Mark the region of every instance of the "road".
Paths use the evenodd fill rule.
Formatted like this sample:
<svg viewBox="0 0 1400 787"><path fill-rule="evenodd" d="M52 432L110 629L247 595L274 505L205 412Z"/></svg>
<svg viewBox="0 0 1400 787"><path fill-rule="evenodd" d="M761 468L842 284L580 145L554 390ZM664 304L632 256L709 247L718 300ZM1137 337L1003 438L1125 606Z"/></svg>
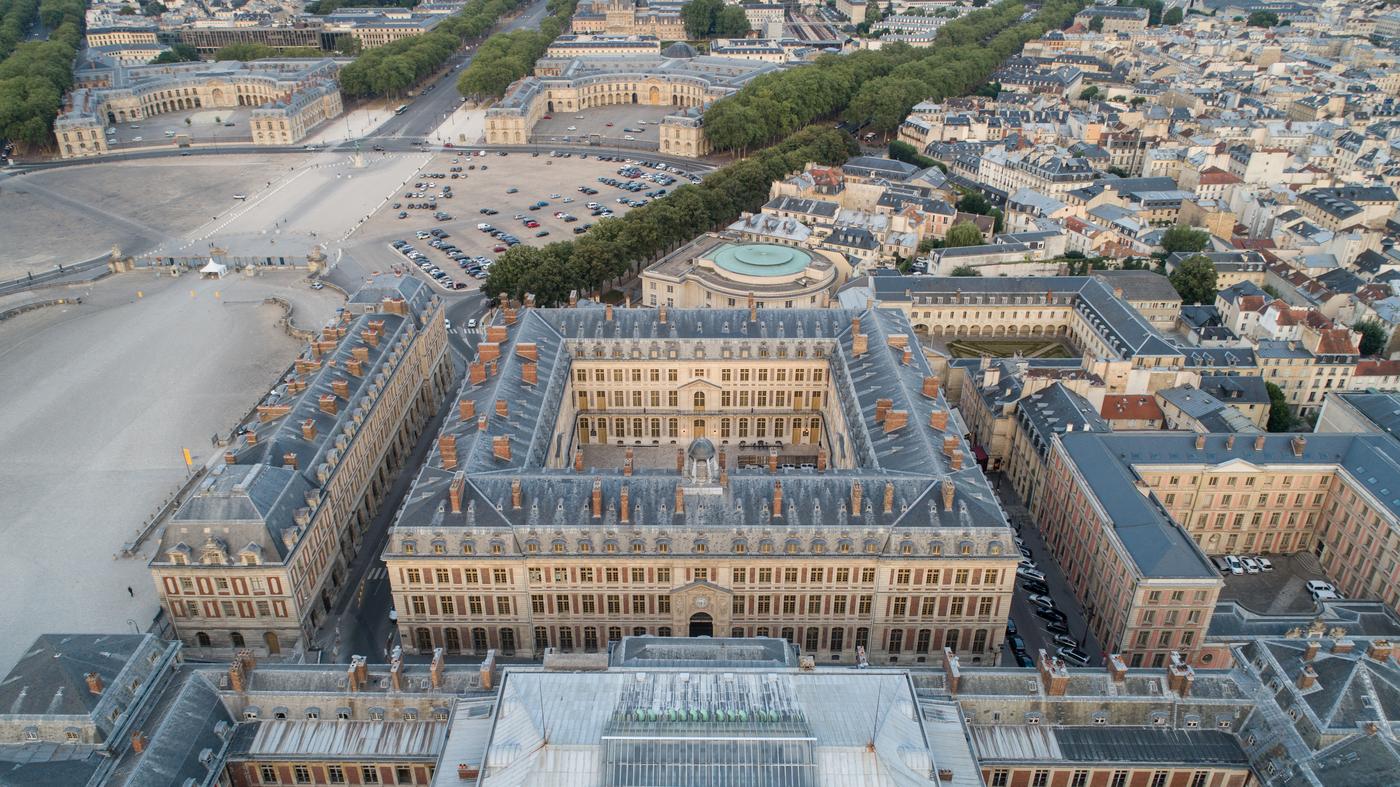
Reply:
<svg viewBox="0 0 1400 787"><path fill-rule="evenodd" d="M454 368L454 382L436 414L425 426L412 451L394 480L367 532L361 549L350 566L346 589L313 640L322 648L322 660L346 664L352 655L364 655L372 662L387 661L390 649L396 644L396 629L389 617L392 602L386 568L381 558L393 518L425 459L455 398L454 393L480 338L479 332L465 330L468 319L482 317L487 301L478 291L447 302L446 313L453 326L449 339L449 350Z"/></svg>
<svg viewBox="0 0 1400 787"><path fill-rule="evenodd" d="M460 105L461 97L455 88L462 69L472 61L475 52L457 54L449 61L447 71L409 103L407 112L386 121L371 138L378 143L387 139L426 138L442 124L448 114ZM534 0L517 16L498 28L496 32L510 32L515 30L536 28L545 16L546 0Z"/></svg>

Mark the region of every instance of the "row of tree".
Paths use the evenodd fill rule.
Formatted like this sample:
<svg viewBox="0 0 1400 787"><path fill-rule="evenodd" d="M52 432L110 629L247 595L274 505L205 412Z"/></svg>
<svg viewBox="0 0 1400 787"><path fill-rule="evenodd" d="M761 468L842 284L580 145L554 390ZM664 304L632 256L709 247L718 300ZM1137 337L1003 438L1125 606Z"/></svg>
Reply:
<svg viewBox="0 0 1400 787"><path fill-rule="evenodd" d="M84 0L41 0L38 6L39 17L51 32L47 40L19 43L0 64L0 140L9 140L28 147L42 147L51 143L53 122L62 107L62 95L73 86L73 67L84 24Z"/></svg>
<svg viewBox="0 0 1400 787"><path fill-rule="evenodd" d="M417 0L315 0L306 4L305 9L307 13L317 15L327 15L347 6L359 8L368 7L388 7L411 8L415 5Z"/></svg>
<svg viewBox="0 0 1400 787"><path fill-rule="evenodd" d="M577 0L549 0L547 7L548 16L541 22L537 30L522 30L498 33L492 36L479 47L471 63L463 72L458 81L458 92L464 96L474 96L480 98L503 96L510 85L530 73L536 61L545 54L549 46L566 27L573 14Z"/></svg>
<svg viewBox="0 0 1400 787"><path fill-rule="evenodd" d="M586 293L602 290L604 286L708 230L728 225L744 211L757 211L768 198L770 183L801 169L809 162L839 165L858 150L851 136L831 129L806 129L775 145L708 175L700 184L682 186L670 194L615 219L601 220L577 240L555 243L542 247L518 245L503 253L491 268L483 290L493 296L503 292L516 299L528 292L534 293L540 306L564 303L571 290Z"/></svg>
<svg viewBox="0 0 1400 787"><path fill-rule="evenodd" d="M459 13L442 22L431 32L407 38L364 52L342 70L339 76L342 92L353 98L372 97L399 97L439 68L468 40L485 35L504 15L521 6L523 0L468 0Z"/></svg>
<svg viewBox="0 0 1400 787"><path fill-rule="evenodd" d="M213 55L213 61L234 61L245 62L273 58L313 58L326 57L327 53L318 48L312 47L276 47L250 42L240 42L220 48ZM187 55L189 50L187 46L183 53ZM198 59L197 55L192 59Z"/></svg>
<svg viewBox="0 0 1400 787"><path fill-rule="evenodd" d="M984 83L1006 58L1018 52L1025 42L1068 23L1084 4L1083 0L1046 0L1034 16L1025 20L1025 7L1014 0L1007 0L972 12L942 27L933 46L918 49L900 43L847 55L824 55L808 66L762 75L735 95L715 102L705 114L705 132L714 148L742 152L775 141L817 120L843 115L848 123L882 132L894 130L917 102L968 94Z"/></svg>
<svg viewBox="0 0 1400 787"><path fill-rule="evenodd" d="M688 37L692 39L701 39L715 37L727 38L744 37L751 31L743 6L726 4L723 0L692 0L681 7L682 20Z"/></svg>
<svg viewBox="0 0 1400 787"><path fill-rule="evenodd" d="M24 38L35 20L39 2L35 0L0 0L0 58L7 57Z"/></svg>

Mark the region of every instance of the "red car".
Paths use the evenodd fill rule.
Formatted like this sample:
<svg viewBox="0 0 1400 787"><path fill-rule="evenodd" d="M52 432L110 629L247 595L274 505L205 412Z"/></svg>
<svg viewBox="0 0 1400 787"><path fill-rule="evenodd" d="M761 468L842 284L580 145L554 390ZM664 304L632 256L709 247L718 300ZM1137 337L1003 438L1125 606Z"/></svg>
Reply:
<svg viewBox="0 0 1400 787"><path fill-rule="evenodd" d="M503 245L498 245L493 248L493 252L499 253L507 250L507 247Z"/></svg>
<svg viewBox="0 0 1400 787"><path fill-rule="evenodd" d="M552 115L547 114L543 116L544 121L545 120L552 120Z"/></svg>

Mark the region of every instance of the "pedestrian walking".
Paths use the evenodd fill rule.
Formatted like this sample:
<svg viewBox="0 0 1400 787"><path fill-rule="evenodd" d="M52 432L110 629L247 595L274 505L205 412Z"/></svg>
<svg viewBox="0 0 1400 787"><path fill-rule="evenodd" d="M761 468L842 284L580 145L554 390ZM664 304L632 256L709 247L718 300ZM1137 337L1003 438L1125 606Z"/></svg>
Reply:
<svg viewBox="0 0 1400 787"><path fill-rule="evenodd" d="M130 597L134 598L134 591L132 587L128 585L127 589Z"/></svg>

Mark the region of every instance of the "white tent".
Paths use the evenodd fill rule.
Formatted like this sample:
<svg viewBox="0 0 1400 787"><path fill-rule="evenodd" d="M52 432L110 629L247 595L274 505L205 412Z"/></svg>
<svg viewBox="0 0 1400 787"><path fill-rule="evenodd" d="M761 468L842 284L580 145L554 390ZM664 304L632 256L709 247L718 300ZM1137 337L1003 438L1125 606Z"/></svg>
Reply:
<svg viewBox="0 0 1400 787"><path fill-rule="evenodd" d="M211 258L207 264L199 270L203 276L214 278L221 278L226 275L228 269L226 265L217 262Z"/></svg>

